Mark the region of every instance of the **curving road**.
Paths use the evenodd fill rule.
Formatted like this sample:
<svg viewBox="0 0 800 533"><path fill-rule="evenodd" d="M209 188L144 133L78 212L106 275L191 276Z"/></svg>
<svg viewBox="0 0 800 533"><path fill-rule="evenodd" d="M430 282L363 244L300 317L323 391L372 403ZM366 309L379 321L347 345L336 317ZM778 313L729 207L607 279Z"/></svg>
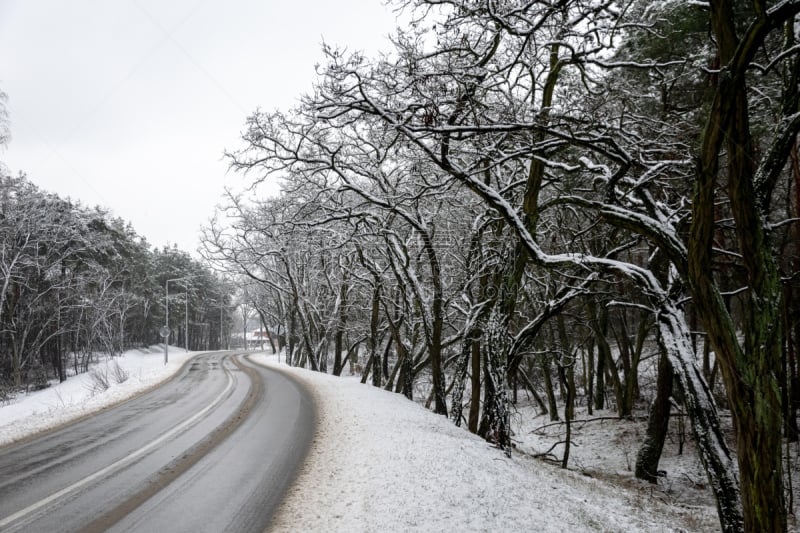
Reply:
<svg viewBox="0 0 800 533"><path fill-rule="evenodd" d="M197 356L187 363L175 378L158 389L82 421L24 443L0 450L0 531L97 531L186 532L209 531L264 531L305 456L314 431L315 411L308 394L299 384L283 374L254 364L236 352L214 352Z"/></svg>

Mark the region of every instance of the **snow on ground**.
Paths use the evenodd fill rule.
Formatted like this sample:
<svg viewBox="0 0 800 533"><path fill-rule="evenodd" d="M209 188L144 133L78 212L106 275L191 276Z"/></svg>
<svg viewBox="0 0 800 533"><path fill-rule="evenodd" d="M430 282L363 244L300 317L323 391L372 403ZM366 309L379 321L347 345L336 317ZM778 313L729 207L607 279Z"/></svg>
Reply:
<svg viewBox="0 0 800 533"><path fill-rule="evenodd" d="M635 421L619 419L614 410L596 411L590 416L585 407L576 409L576 418L572 423L571 447L568 467L585 475L597 478L626 490L632 490L649 499L654 499L695 510L699 516L709 516L711 529L718 529L714 500L692 439L688 421L675 416L671 418L667 437L659 464L662 475L657 486L634 479L633 473L637 454L646 433L646 417L642 416ZM563 457L564 445L554 445L564 440L565 428L563 423L550 421L548 416L536 413L531 405L520 407L513 423L519 450L532 455L548 453L559 460Z"/></svg>
<svg viewBox="0 0 800 533"><path fill-rule="evenodd" d="M668 471L667 483L656 488L632 479L630 471L643 426L615 420L576 424L569 471L531 457L557 441L561 430L523 406L514 418L516 449L510 459L478 437L399 395L361 384L357 378L328 376L279 364L276 357L258 353L253 360L290 373L312 390L318 407L318 431L304 467L274 521L275 531L524 531L709 531L718 529L714 507L691 449L677 455L674 439L670 440L661 465ZM130 352L94 367L109 377L109 389L98 392L91 374L83 374L41 391L21 395L0 407L0 446L56 426L132 397L171 377L192 354L177 348L170 349L170 363L164 366L162 348ZM115 382L115 362L130 376L122 383Z"/></svg>
<svg viewBox="0 0 800 533"><path fill-rule="evenodd" d="M548 531L706 531L718 529L713 506L682 506L649 496L646 491L627 488L598 477L590 477L574 471L566 471L516 451L510 459L479 438L399 395L361 384L356 378L340 378L279 365L273 356L257 355L253 360L290 372L314 392L318 409L319 429L305 466L274 521L275 531ZM609 441L601 447L614 446Z"/></svg>
<svg viewBox="0 0 800 533"><path fill-rule="evenodd" d="M200 352L187 352L182 348L170 346L168 365L164 364L163 344L146 350L131 350L118 357L103 360L93 366L90 372L72 376L63 383L55 382L48 388L26 394L22 392L10 401L0 403L0 447L39 432L54 428L130 398L160 383L175 374L186 360ZM93 375L107 378L108 386L107 390L100 390ZM129 377L123 382L118 384L116 365Z"/></svg>

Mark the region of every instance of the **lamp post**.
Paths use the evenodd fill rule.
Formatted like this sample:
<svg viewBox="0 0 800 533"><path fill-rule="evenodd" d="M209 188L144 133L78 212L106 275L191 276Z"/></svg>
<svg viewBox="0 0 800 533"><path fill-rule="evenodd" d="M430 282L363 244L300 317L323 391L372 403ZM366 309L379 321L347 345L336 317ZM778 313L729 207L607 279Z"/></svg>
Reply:
<svg viewBox="0 0 800 533"><path fill-rule="evenodd" d="M184 281L188 279L188 277L180 277L178 278L167 279L165 283L165 330L167 334L165 337L164 360L166 366L168 362L168 352L169 330L169 282ZM186 350L188 353L188 287L186 290L186 329L185 334L186 346Z"/></svg>
<svg viewBox="0 0 800 533"><path fill-rule="evenodd" d="M185 350L188 354L189 348L189 330L188 328L189 324L188 319L188 300L189 296L188 291L188 285L185 284Z"/></svg>

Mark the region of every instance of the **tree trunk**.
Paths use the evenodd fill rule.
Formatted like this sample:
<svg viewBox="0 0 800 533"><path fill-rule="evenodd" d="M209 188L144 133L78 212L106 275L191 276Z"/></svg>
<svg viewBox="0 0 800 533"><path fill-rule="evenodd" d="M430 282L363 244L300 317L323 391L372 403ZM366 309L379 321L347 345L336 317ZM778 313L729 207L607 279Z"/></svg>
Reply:
<svg viewBox="0 0 800 533"><path fill-rule="evenodd" d="M403 361L402 374L402 394L411 401L414 397L413 393L414 391L414 376L413 359L411 353L407 353Z"/></svg>
<svg viewBox="0 0 800 533"><path fill-rule="evenodd" d="M597 387L595 398L595 408L600 409L604 408L605 381L606 375L612 379L617 403L618 412L621 417L624 408L623 389L622 382L619 377L610 347L607 340L608 320L608 312L604 305L600 305L592 298L587 298L587 307L590 317L590 326L594 334L594 339L598 350L596 380Z"/></svg>
<svg viewBox="0 0 800 533"><path fill-rule="evenodd" d="M380 387L382 383L381 364L381 360L378 354L378 345L379 341L378 336L379 314L379 310L381 286L377 281L373 289L370 320L370 328L369 335L367 342L369 353L369 361L368 366L371 366L372 378L372 385L376 387Z"/></svg>
<svg viewBox="0 0 800 533"><path fill-rule="evenodd" d="M593 340L591 338L585 351L586 355L586 366L587 370L586 375L586 387L587 409L589 415L593 415L593 412L595 404L595 384L595 367L594 344Z"/></svg>
<svg viewBox="0 0 800 533"><path fill-rule="evenodd" d="M677 308L667 302L663 306L657 318L659 344L662 351L668 357L685 397L687 413L691 422L693 435L712 490L715 495L722 532L729 533L741 531L744 523L735 466L720 425L714 400L701 372L695 365L688 329L683 318Z"/></svg>
<svg viewBox="0 0 800 533"><path fill-rule="evenodd" d="M792 290L791 283L786 283L784 290L784 297L782 309L785 337L782 349L782 356L783 360L781 382L782 382L781 399L784 410L784 431L788 442L797 442L800 435L797 424L795 403L793 401L795 378L795 356L792 335L790 308L792 304Z"/></svg>
<svg viewBox="0 0 800 533"><path fill-rule="evenodd" d="M340 285L340 291L339 296L340 300L339 315L337 323L334 344L334 358L333 375L340 376L343 369L343 363L342 356L344 348L344 336L347 320L347 308L346 304L347 292L347 286L344 279Z"/></svg>
<svg viewBox="0 0 800 533"><path fill-rule="evenodd" d="M561 468L566 469L568 465L568 461L570 452L571 440L571 422L574 417L575 384L574 379L574 362L566 366L559 364L558 367L559 377L566 391L565 405L564 409L565 431L565 446L561 464Z"/></svg>
<svg viewBox="0 0 800 533"><path fill-rule="evenodd" d="M447 416L447 408L445 386L445 380L442 357L442 338L444 315L444 300L441 276L441 268L430 234L426 232L422 232L424 247L429 261L433 291L431 309L432 319L429 350L431 362L434 402L434 412Z"/></svg>
<svg viewBox="0 0 800 533"><path fill-rule="evenodd" d="M746 531L783 532L787 529L782 460L782 411L778 371L781 366L782 323L780 314L781 290L777 268L764 229L763 213L768 211L773 178L783 170L798 129L785 119L797 112L797 63L793 60L786 79L794 81L784 86L784 120L779 121L771 144L762 158L757 156L751 134L746 74L755 54L771 31L786 23L786 35L793 35L794 18L800 6L792 2L780 4L768 13L761 5L742 38L737 35L737 16L731 3L724 0L711 0L711 25L720 58L721 72L701 140L690 231L688 272L693 298L720 365L735 426L743 511L743 526ZM748 285L744 298L742 323L737 327L723 303L719 288L712 276L712 252L715 223L714 206L719 202L717 183L720 154L726 152L727 189L739 253ZM737 333L744 333L744 345L739 344Z"/></svg>
<svg viewBox="0 0 800 533"><path fill-rule="evenodd" d="M545 357L540 360L540 367L543 375L546 395L548 403L548 409L551 421L558 421L559 419L558 409L551 372L551 363L549 358Z"/></svg>
<svg viewBox="0 0 800 533"><path fill-rule="evenodd" d="M627 316L623 309L621 314L619 330L614 332L619 352L619 357L622 364L623 375L618 396L618 402L620 402L618 409L620 417L628 418L632 415L634 394L636 386L637 377L633 368L633 351L627 326Z"/></svg>
<svg viewBox="0 0 800 533"><path fill-rule="evenodd" d="M486 349L484 361L484 398L481 421L478 430L478 434L488 441L507 451L510 444L510 431L509 424L510 418L508 397L505 387L507 380L508 328L508 316L504 314L502 308L504 299L502 293L490 314L486 329Z"/></svg>
<svg viewBox="0 0 800 533"><path fill-rule="evenodd" d="M296 353L296 312L294 308L290 308L288 315L288 322L286 327L287 339L287 344L286 361L289 366L297 366Z"/></svg>
<svg viewBox="0 0 800 533"><path fill-rule="evenodd" d="M658 467L668 430L670 413L670 400L674 371L666 354L662 352L659 359L656 395L650 407L646 436L639 450L635 467L635 476L640 479L646 480L652 483L656 483L658 478Z"/></svg>
<svg viewBox="0 0 800 533"><path fill-rule="evenodd" d="M480 388L481 384L480 380L481 370L481 345L479 340L473 340L471 350L471 394L468 424L469 431L473 433L477 433L480 413Z"/></svg>
<svg viewBox="0 0 800 533"><path fill-rule="evenodd" d="M457 360L451 397L451 405L450 416L457 427L461 427L463 408L463 395L467 372L470 362L470 355L473 342L469 331L462 340L461 352Z"/></svg>

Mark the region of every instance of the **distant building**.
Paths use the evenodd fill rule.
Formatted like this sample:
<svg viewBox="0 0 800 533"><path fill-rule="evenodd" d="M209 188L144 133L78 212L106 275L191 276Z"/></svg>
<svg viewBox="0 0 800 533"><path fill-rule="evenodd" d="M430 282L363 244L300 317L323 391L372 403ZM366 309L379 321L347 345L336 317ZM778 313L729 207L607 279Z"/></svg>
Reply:
<svg viewBox="0 0 800 533"><path fill-rule="evenodd" d="M247 348L252 349L266 349L270 348L270 332L266 329L257 329L251 330L246 333ZM237 334L235 332L232 336L232 340L233 346L242 346L242 333ZM273 330L272 335L273 342L275 342L276 334Z"/></svg>

